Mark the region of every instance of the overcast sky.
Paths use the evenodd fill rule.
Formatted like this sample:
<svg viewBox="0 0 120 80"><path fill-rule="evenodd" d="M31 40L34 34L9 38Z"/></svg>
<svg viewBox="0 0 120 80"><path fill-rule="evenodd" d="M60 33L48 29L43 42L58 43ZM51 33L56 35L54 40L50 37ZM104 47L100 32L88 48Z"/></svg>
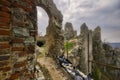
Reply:
<svg viewBox="0 0 120 80"><path fill-rule="evenodd" d="M120 42L120 0L53 0L55 3L57 7L61 12L63 15L63 27L66 22L71 22L73 24L75 31L76 29L79 35L80 31L80 28L81 24L85 22L90 29L94 29L95 27L100 26L102 30L102 40L104 40L108 42ZM38 9L38 30L39 35L44 35L46 32L46 28L48 25L48 21L49 19L46 12L42 9L40 7L36 8Z"/></svg>

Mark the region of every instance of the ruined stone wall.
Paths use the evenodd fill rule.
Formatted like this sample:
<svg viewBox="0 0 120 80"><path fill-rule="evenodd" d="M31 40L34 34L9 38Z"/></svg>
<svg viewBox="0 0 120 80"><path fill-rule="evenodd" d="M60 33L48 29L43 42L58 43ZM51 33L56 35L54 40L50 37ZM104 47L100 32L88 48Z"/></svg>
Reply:
<svg viewBox="0 0 120 80"><path fill-rule="evenodd" d="M39 6L46 10L46 11L48 14L50 19L49 24L47 35L48 35L48 41L47 39L48 45L48 49L53 58L54 54L55 56L59 54L63 44L63 41L61 40L64 40L61 34L62 16L60 12L61 11L58 11L55 5L52 0L11 0L0 0L0 80L28 80L34 78L34 67L36 62L35 51L36 40L37 30L37 23L36 18L37 20L37 15L36 6ZM52 37L53 42L54 43L50 44L49 43Z"/></svg>
<svg viewBox="0 0 120 80"><path fill-rule="evenodd" d="M0 3L0 79L3 80L23 80L27 80L34 77L33 74L34 74L34 70L35 54L35 37L37 32L36 19L36 8L35 1L31 0L1 0Z"/></svg>
<svg viewBox="0 0 120 80"><path fill-rule="evenodd" d="M88 29L87 25L86 25L84 22L81 26L80 41L79 43L81 51L80 56L80 61L79 59L80 63L79 65L81 70L82 71L86 74L90 73L92 68L92 64L87 60L92 60L92 56L93 58L92 53L92 31Z"/></svg>
<svg viewBox="0 0 120 80"><path fill-rule="evenodd" d="M101 34L101 29L98 25L98 28L97 26L93 32L93 56L95 61L104 62L105 60L105 55L104 50L102 45Z"/></svg>
<svg viewBox="0 0 120 80"><path fill-rule="evenodd" d="M64 38L62 32L62 23L63 17L61 13L57 8L53 1L51 0L37 0L37 5L42 7L47 13L49 17L49 24L47 28L46 39L47 53L47 55L56 59L57 59L58 55L61 55L61 51L63 50L63 46Z"/></svg>

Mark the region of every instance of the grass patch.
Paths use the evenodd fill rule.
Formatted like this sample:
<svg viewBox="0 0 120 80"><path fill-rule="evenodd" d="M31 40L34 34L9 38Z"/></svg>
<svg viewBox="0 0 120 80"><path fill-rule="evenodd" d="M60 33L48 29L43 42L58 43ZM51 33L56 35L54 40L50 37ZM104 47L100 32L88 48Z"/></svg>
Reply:
<svg viewBox="0 0 120 80"><path fill-rule="evenodd" d="M43 45L42 49L43 47L43 50L42 55L45 56L46 54L46 45Z"/></svg>
<svg viewBox="0 0 120 80"><path fill-rule="evenodd" d="M101 71L99 67L98 66L94 66L94 69L92 73L92 76L94 80L101 80Z"/></svg>
<svg viewBox="0 0 120 80"><path fill-rule="evenodd" d="M64 44L64 48L66 52L68 49L68 51L72 49L75 45L75 43L71 42L67 42Z"/></svg>

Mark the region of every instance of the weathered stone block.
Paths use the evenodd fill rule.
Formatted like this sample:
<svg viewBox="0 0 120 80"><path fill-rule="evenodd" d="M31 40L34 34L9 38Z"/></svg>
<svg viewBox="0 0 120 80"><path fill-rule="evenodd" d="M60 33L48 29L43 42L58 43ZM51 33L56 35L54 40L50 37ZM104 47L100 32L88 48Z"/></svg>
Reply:
<svg viewBox="0 0 120 80"><path fill-rule="evenodd" d="M28 46L27 47L27 51L30 53L34 53L35 51L35 45L30 45Z"/></svg>
<svg viewBox="0 0 120 80"><path fill-rule="evenodd" d="M24 51L24 47L14 47L13 46L12 51Z"/></svg>
<svg viewBox="0 0 120 80"><path fill-rule="evenodd" d="M26 38L24 42L26 44L24 45L34 44L35 42L34 37L30 37Z"/></svg>
<svg viewBox="0 0 120 80"><path fill-rule="evenodd" d="M27 65L27 61L22 61L24 62L19 62L15 64L14 63L14 68L19 68Z"/></svg>
<svg viewBox="0 0 120 80"><path fill-rule="evenodd" d="M26 37L30 36L29 33L28 29L19 27L17 27L13 29L14 36L17 37Z"/></svg>
<svg viewBox="0 0 120 80"><path fill-rule="evenodd" d="M13 38L12 41L12 43L23 43L24 41L24 39L22 38Z"/></svg>
<svg viewBox="0 0 120 80"><path fill-rule="evenodd" d="M0 42L5 42L10 41L11 38L8 36L0 36Z"/></svg>
<svg viewBox="0 0 120 80"><path fill-rule="evenodd" d="M10 56L0 56L0 61L9 60Z"/></svg>
<svg viewBox="0 0 120 80"><path fill-rule="evenodd" d="M24 51L23 52L19 52L18 55L20 57L27 56L28 54L28 52Z"/></svg>
<svg viewBox="0 0 120 80"><path fill-rule="evenodd" d="M3 61L4 62L0 62L0 67L6 66L10 63L9 62Z"/></svg>
<svg viewBox="0 0 120 80"><path fill-rule="evenodd" d="M2 67L4 68L0 68L0 71L6 72L11 70L11 67Z"/></svg>
<svg viewBox="0 0 120 80"><path fill-rule="evenodd" d="M10 49L3 49L5 50L0 50L0 55L10 54L8 53L10 53Z"/></svg>

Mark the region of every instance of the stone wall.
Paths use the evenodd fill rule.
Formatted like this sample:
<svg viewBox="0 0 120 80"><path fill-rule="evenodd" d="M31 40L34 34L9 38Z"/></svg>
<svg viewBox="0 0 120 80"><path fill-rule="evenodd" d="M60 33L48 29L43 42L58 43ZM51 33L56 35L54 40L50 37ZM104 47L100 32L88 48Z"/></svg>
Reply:
<svg viewBox="0 0 120 80"><path fill-rule="evenodd" d="M49 54L53 56L51 57L57 56L62 48L63 43L62 42L63 38L61 34L62 15L61 15L60 11L58 11L55 5L52 0L11 0L0 0L0 79L5 80L28 80L34 78L34 67L36 62L35 49L36 42L37 28L37 24L36 18L37 20L37 15L36 6L39 6L45 9L48 14L50 19L49 24L47 35L48 35L48 51L50 52ZM52 37L53 43L49 44L49 43ZM51 12L51 11L55 11L56 12Z"/></svg>
<svg viewBox="0 0 120 80"><path fill-rule="evenodd" d="M98 28L97 26L93 32L93 56L95 61L104 62L105 60L105 55L104 50L102 45L101 34L101 29L98 25Z"/></svg>
<svg viewBox="0 0 120 80"><path fill-rule="evenodd" d="M90 62L87 60L92 60L92 31L88 29L87 25L84 23L81 25L81 28L80 39L79 43L81 51L80 56L80 61L79 59L80 63L79 65L81 70L81 71L85 73L86 74L90 73L91 71L91 66L92 66Z"/></svg>
<svg viewBox="0 0 120 80"><path fill-rule="evenodd" d="M5 80L19 80L23 79L24 80L35 77L33 76L34 72L35 56L35 37L37 32L36 19L36 6L35 1L31 0L1 0L0 3L0 64L2 64L0 67L0 79Z"/></svg>
<svg viewBox="0 0 120 80"><path fill-rule="evenodd" d="M58 56L59 55L61 55L61 51L63 50L63 44L64 40L63 42L64 38L62 32L61 28L62 30L62 23L63 17L61 13L57 8L55 4L54 4L52 0L37 0L38 2L38 4L37 5L42 7L47 13L49 17L49 24L47 28L46 39L47 53L47 55L52 57L56 59Z"/></svg>

